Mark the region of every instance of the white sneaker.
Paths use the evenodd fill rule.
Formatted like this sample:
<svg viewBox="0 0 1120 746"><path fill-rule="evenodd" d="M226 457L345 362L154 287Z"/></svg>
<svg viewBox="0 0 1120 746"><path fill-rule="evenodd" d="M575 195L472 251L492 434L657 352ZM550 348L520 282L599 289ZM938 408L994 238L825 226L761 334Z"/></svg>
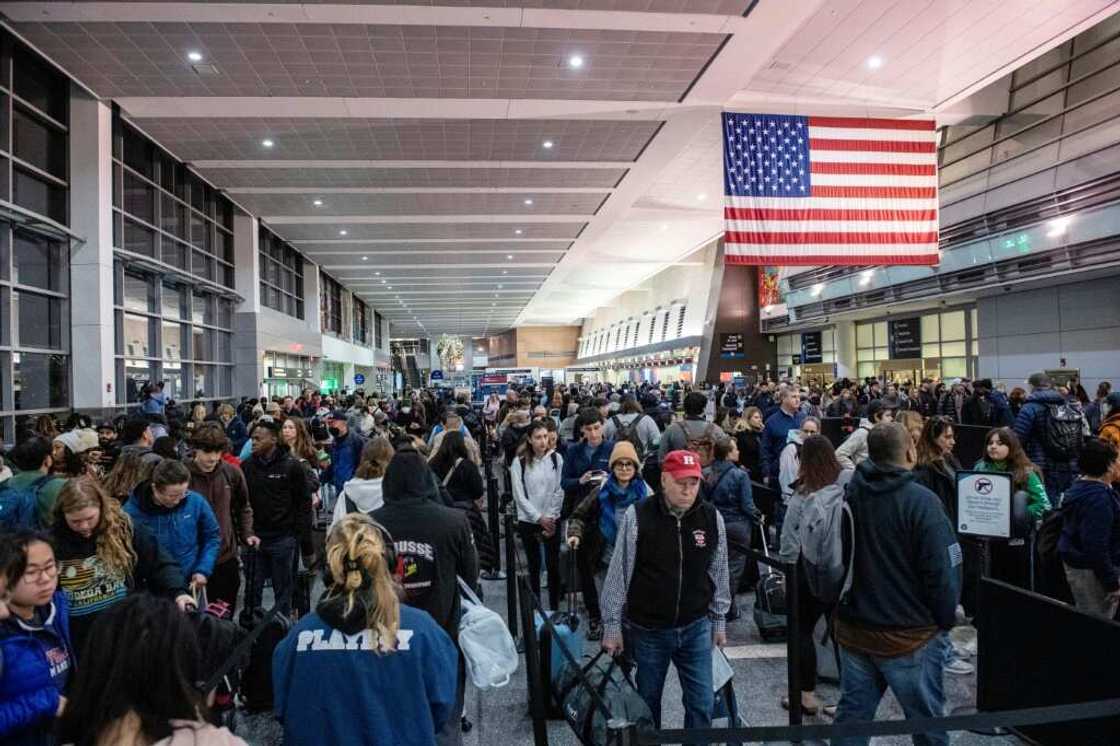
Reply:
<svg viewBox="0 0 1120 746"><path fill-rule="evenodd" d="M957 675L968 675L974 673L975 669L974 665L958 658L954 658L944 665L944 669L945 673Z"/></svg>

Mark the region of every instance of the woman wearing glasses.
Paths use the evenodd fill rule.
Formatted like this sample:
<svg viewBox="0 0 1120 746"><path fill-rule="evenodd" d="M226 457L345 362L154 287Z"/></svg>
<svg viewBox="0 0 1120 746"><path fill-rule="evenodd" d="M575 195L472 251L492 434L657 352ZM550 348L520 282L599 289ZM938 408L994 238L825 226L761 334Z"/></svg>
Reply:
<svg viewBox="0 0 1120 746"><path fill-rule="evenodd" d="M62 694L74 666L75 656L70 639L68 605L65 595L58 588L58 567L47 535L29 531L22 531L13 535L0 537L0 573L4 578L8 594L7 605L9 615L0 625L0 743L23 745L53 744L54 719L65 709L65 699Z"/></svg>

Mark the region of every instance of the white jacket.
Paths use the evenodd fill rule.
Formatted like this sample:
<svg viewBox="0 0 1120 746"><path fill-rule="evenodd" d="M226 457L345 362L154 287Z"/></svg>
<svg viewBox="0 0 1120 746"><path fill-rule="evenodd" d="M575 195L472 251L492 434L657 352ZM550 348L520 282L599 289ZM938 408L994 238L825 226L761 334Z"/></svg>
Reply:
<svg viewBox="0 0 1120 746"><path fill-rule="evenodd" d="M381 507L384 503L382 488L383 478L369 479L353 478L345 483L342 491L338 496L334 507L330 529L347 514L346 497L351 499L359 511L367 514Z"/></svg>
<svg viewBox="0 0 1120 746"><path fill-rule="evenodd" d="M800 461L798 447L803 441L803 436L800 429L793 428L787 434L787 442L780 454L779 463L779 484L781 496L784 503L788 502L793 493L792 483L799 477Z"/></svg>
<svg viewBox="0 0 1120 746"><path fill-rule="evenodd" d="M564 493L560 483L563 470L563 458L554 451L550 451L542 457L534 460L523 472L520 458L514 459L510 469L513 495L519 521L537 524L542 516L559 517L562 508Z"/></svg>
<svg viewBox="0 0 1120 746"><path fill-rule="evenodd" d="M868 458L867 436L873 426L869 419L862 418L858 429L852 432L836 451L836 456L843 469L854 469L860 463Z"/></svg>

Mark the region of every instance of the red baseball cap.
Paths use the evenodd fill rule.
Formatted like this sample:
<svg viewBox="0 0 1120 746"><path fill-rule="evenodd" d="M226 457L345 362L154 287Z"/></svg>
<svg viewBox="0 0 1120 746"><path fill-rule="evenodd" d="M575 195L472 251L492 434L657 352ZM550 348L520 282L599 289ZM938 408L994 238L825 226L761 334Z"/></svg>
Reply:
<svg viewBox="0 0 1120 746"><path fill-rule="evenodd" d="M700 456L694 452L687 450L676 450L668 453L662 463L661 469L663 473L668 472L674 479L679 480L691 477L702 479Z"/></svg>

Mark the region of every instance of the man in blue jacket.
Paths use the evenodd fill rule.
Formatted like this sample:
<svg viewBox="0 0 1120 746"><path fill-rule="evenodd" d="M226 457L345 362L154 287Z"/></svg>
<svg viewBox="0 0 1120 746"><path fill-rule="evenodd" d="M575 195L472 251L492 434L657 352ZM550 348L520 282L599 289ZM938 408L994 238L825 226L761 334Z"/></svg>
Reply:
<svg viewBox="0 0 1120 746"><path fill-rule="evenodd" d="M342 409L336 409L326 417L326 425L332 437L332 444L330 448L330 463L321 476L321 481L331 483L339 494L347 481L353 478L361 459L361 453L365 445L365 440L356 432L350 429L346 412Z"/></svg>
<svg viewBox="0 0 1120 746"><path fill-rule="evenodd" d="M1051 379L1045 373L1036 373L1029 376L1028 383L1032 390L1014 423L1013 428L1030 460L1042 470L1046 491L1052 505L1057 506L1061 504L1061 496L1072 484L1079 471L1076 457L1064 459L1056 458L1046 449L1046 430L1052 407L1064 407L1068 404L1061 394L1053 389Z"/></svg>
<svg viewBox="0 0 1120 746"><path fill-rule="evenodd" d="M1079 609L1112 620L1115 616L1120 597L1120 495L1111 485L1120 479L1120 458L1113 443L1098 439L1087 441L1080 454L1081 475L1066 493L1063 503L1063 525L1058 547L1075 604Z"/></svg>
<svg viewBox="0 0 1120 746"><path fill-rule="evenodd" d="M767 419L761 436L760 465L764 482L771 486L776 486L778 481L781 451L787 443L789 430L799 429L806 415L800 411L798 393L790 387L780 392L779 408Z"/></svg>
<svg viewBox="0 0 1120 746"><path fill-rule="evenodd" d="M144 525L156 539L157 544L177 561L184 576L195 589L204 587L213 571L221 543L220 527L211 507L203 496L189 489L190 471L181 461L163 458L153 469L151 480L139 484L123 507L136 524Z"/></svg>
<svg viewBox="0 0 1120 746"><path fill-rule="evenodd" d="M896 422L876 425L868 435L869 458L859 465L846 491L854 522L853 553L850 591L841 600L834 619L835 636L840 652L842 691L835 722L873 721L886 684L898 699L907 717L939 717L944 715L943 667L948 643L947 631L953 626L961 586L960 573L962 554L953 529L935 493L916 483L911 470L918 455L906 428ZM950 743L946 732L929 732L914 736L915 743L943 746ZM857 737L832 739L833 746L866 746L870 739Z"/></svg>
<svg viewBox="0 0 1120 746"><path fill-rule="evenodd" d="M562 514L566 517L592 489L605 480L609 472L609 461L614 442L604 437L604 420L597 407L592 406L581 408L576 421L576 428L582 435L582 439L568 448L563 467L561 486L565 494ZM601 481L595 478L602 472Z"/></svg>

